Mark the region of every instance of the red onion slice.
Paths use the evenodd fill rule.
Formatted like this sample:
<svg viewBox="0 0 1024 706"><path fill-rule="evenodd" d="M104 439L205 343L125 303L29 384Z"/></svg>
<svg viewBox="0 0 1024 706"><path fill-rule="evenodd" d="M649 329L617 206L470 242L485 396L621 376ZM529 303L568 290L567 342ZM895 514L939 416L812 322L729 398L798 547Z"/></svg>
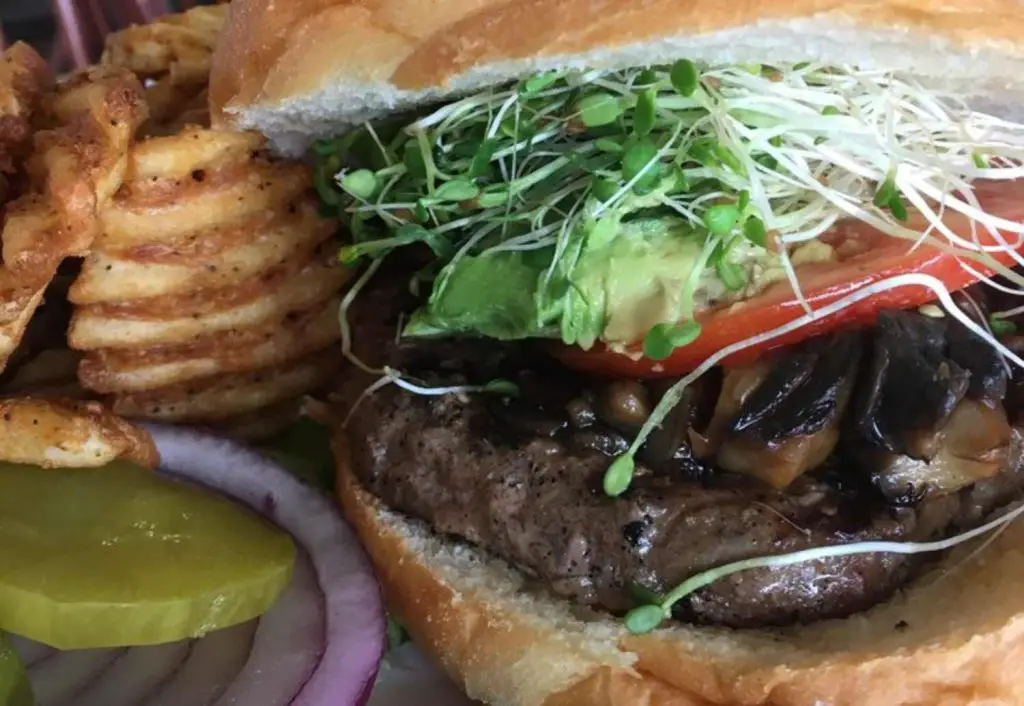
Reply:
<svg viewBox="0 0 1024 706"><path fill-rule="evenodd" d="M160 454L162 471L211 487L244 503L291 533L299 547L308 555L324 597L325 615L324 628L325 643L322 657L289 702L291 706L346 706L363 703L375 679L385 648L385 617L380 590L367 558L353 531L344 523L334 502L314 489L302 484L280 467L257 453L226 441L187 430L165 427L149 428ZM249 668L266 665L263 656L254 666L252 658L238 677L242 682L260 677ZM260 632L253 644L253 655L261 655ZM281 678L283 670L278 665L275 678ZM256 702L245 706L263 706Z"/></svg>
<svg viewBox="0 0 1024 706"><path fill-rule="evenodd" d="M29 673L40 706L363 706L372 687L385 649L384 605L369 563L352 530L345 524L332 500L301 483L274 463L235 444L187 430L157 427L150 429L161 456L163 473L224 493L251 507L292 534L300 549L293 582L278 602L260 620L216 632L194 641L122 650L53 651L25 640L15 640L15 648L30 665Z"/></svg>
<svg viewBox="0 0 1024 706"><path fill-rule="evenodd" d="M37 706L58 706L67 702L97 680L125 654L126 650L120 649L98 649L67 652L56 652L48 658L38 662L29 669L29 678L33 685Z"/></svg>
<svg viewBox="0 0 1024 706"><path fill-rule="evenodd" d="M251 622L212 633L194 643L189 657L177 672L145 701L142 706L181 706L188 703L197 706L211 706L230 685L245 665L251 650L258 621Z"/></svg>
<svg viewBox="0 0 1024 706"><path fill-rule="evenodd" d="M324 599L312 564L301 555L296 567L293 581L287 592L274 607L259 622L252 650L245 668L250 678L235 680L217 702L218 706L237 704L258 704L262 706L288 706L304 683L308 681L323 656L326 643ZM299 684L280 679L279 674L291 674L299 678Z"/></svg>
<svg viewBox="0 0 1024 706"><path fill-rule="evenodd" d="M184 661L190 652L191 642L177 642L162 645L142 647L128 650L96 679L69 700L75 706L108 706L119 703L136 703L167 680Z"/></svg>

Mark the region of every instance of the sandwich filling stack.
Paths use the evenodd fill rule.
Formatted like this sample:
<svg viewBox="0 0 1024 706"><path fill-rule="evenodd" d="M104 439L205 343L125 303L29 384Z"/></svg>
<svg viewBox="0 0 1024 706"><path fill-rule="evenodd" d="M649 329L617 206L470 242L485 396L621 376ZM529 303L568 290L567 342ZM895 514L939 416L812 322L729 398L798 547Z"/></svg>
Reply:
<svg viewBox="0 0 1024 706"><path fill-rule="evenodd" d="M1009 656L1023 653L1012 539L1022 484L1022 368L1015 328L1022 290L1024 125L1012 119L1024 65L1016 3L799 2L721 6L697 1L454 3L427 14L422 4L275 3L239 0L231 9L209 89L218 121L266 132L279 150L313 159L321 201L348 229L340 260L359 270L341 305L343 347L349 366L340 394L338 453L342 502L367 544L390 597L412 632L473 695L497 704L628 703L933 703L976 688L1008 702L1022 696Z"/></svg>

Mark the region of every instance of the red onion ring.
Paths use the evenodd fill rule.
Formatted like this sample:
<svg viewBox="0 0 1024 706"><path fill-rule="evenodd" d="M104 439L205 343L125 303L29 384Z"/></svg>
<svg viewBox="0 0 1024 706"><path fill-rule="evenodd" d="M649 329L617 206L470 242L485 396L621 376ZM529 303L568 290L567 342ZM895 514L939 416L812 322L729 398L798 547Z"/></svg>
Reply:
<svg viewBox="0 0 1024 706"><path fill-rule="evenodd" d="M215 701L230 685L245 665L252 648L252 644L258 621L252 622L215 632L195 642L188 660L155 692L144 702L142 706L179 706L193 702L199 706L207 706Z"/></svg>
<svg viewBox="0 0 1024 706"><path fill-rule="evenodd" d="M102 676L127 651L123 649L96 649L67 652L56 652L48 658L36 663L29 672L38 706L47 706L67 702Z"/></svg>
<svg viewBox="0 0 1024 706"><path fill-rule="evenodd" d="M251 678L234 681L216 702L217 706L236 704L258 704L262 706L288 706L295 695L295 686L277 678L278 673L301 675L307 681L323 657L326 645L324 595L319 586L314 568L310 562L300 555L292 583L288 590L292 595L284 595L279 603L260 620L246 666Z"/></svg>
<svg viewBox="0 0 1024 706"><path fill-rule="evenodd" d="M52 651L24 640L15 640L15 648L28 663L39 706L228 706L363 706L373 686L385 649L384 610L378 586L367 557L331 499L306 486L267 458L230 442L179 428L151 427L151 432L161 456L161 473L208 487L241 501L290 533L300 549L293 583L271 610L257 621L216 632L197 640L123 650Z"/></svg>
<svg viewBox="0 0 1024 706"><path fill-rule="evenodd" d="M72 702L77 706L106 706L117 703L137 703L161 684L182 664L189 654L191 642L177 642L154 646L128 650L87 687L75 694Z"/></svg>

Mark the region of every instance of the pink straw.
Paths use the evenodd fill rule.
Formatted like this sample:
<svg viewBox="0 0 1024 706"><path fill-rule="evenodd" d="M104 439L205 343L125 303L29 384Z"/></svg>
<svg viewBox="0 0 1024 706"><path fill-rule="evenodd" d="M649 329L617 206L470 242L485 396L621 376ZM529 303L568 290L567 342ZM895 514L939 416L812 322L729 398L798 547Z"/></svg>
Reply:
<svg viewBox="0 0 1024 706"><path fill-rule="evenodd" d="M87 29L89 17L83 17L74 0L53 0L53 9L58 22L58 31L60 44L75 68L84 66L89 63L91 54L90 45L94 43L94 28Z"/></svg>
<svg viewBox="0 0 1024 706"><path fill-rule="evenodd" d="M105 36L110 32L130 25L147 23L158 17L175 11L169 0L51 0L52 13L57 24L57 31L50 60L55 71L60 72L85 66L96 61L101 53ZM182 10L198 4L191 0L180 2ZM6 45L6 37L0 25L0 50Z"/></svg>

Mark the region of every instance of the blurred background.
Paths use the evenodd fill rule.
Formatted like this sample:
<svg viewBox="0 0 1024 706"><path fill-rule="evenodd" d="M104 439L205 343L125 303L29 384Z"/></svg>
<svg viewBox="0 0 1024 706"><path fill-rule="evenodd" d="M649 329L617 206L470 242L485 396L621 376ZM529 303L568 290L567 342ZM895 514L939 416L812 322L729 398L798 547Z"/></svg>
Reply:
<svg viewBox="0 0 1024 706"><path fill-rule="evenodd" d="M97 59L102 51L103 38L109 31L148 21L155 17L172 12L178 12L200 4L213 4L213 0L0 0L0 46L19 40L28 42L49 60L56 71L61 72L85 65Z"/></svg>

